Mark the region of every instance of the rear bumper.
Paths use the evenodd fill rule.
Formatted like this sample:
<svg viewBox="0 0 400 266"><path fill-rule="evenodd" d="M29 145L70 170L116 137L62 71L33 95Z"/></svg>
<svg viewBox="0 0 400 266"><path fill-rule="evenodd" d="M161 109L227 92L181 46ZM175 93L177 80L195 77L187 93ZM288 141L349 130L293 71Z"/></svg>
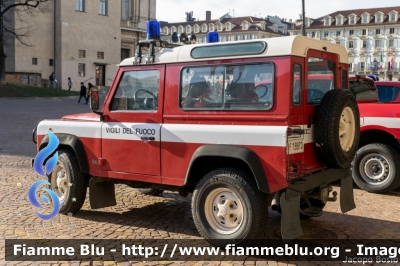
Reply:
<svg viewBox="0 0 400 266"><path fill-rule="evenodd" d="M323 184L331 183L343 179L341 178L351 177L351 169L328 169L316 173L298 180L290 181L288 187L289 188L295 191L302 192L308 191L318 187Z"/></svg>

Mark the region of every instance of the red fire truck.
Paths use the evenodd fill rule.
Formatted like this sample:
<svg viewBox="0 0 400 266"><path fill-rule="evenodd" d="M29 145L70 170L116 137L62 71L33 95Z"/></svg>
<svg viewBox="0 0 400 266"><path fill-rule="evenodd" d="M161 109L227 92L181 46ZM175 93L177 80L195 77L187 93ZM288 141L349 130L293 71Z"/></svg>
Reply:
<svg viewBox="0 0 400 266"><path fill-rule="evenodd" d="M114 184L121 183L136 188L145 188L156 194L165 189L176 191L183 196L192 195L192 212L194 222L200 234L212 244L220 245L223 240L255 239L266 229L268 207L282 213L281 231L283 239L293 239L302 235L300 217L320 216L327 201L335 201L337 193L332 190L332 182L341 181L340 205L343 213L355 208L350 165L357 150L359 139L359 112L355 98L348 88L348 62L347 51L343 46L298 36L216 43L194 44L171 43L160 40L157 35L139 43L134 57L125 60L121 63L109 92L100 108L98 93L94 91L91 98L92 113L68 115L59 120L43 120L37 127L37 150L43 149L49 141L47 133L50 129L60 140L58 165L48 177L61 202L61 213L78 212L82 206L89 186L91 209L116 205ZM318 74L326 74L329 85L325 82L308 84L308 78Z"/></svg>

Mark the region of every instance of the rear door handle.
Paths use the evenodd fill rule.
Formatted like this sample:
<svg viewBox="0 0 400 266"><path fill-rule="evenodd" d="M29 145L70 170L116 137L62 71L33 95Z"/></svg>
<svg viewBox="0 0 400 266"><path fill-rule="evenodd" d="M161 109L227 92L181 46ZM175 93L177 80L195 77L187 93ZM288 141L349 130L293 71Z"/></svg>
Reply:
<svg viewBox="0 0 400 266"><path fill-rule="evenodd" d="M142 140L148 140L146 141L155 140L155 137L141 137Z"/></svg>

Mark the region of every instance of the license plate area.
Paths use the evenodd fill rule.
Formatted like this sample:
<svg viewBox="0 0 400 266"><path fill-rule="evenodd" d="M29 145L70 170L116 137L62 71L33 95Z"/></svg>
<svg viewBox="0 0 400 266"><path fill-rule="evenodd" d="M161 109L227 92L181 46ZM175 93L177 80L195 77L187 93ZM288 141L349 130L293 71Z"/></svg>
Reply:
<svg viewBox="0 0 400 266"><path fill-rule="evenodd" d="M288 144L287 148L289 156L291 154L303 153L304 151L304 143L303 139L294 139L292 140L288 140Z"/></svg>

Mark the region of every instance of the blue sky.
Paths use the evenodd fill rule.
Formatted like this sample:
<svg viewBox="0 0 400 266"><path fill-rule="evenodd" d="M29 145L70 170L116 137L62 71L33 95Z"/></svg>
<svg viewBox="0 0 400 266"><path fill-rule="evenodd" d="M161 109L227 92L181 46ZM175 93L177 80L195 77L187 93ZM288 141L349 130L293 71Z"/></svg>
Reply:
<svg viewBox="0 0 400 266"><path fill-rule="evenodd" d="M189 11L193 11L193 17L205 20L205 13L207 10L211 11L212 19L216 19L229 12L236 17L243 16L250 16L265 17L269 15L273 16L276 15L281 18L292 19L299 19L299 16L302 12L302 0L277 0L273 1L267 0L262 1L260 0L199 0L157 0L157 7L156 16L158 20L173 22L185 21L185 12ZM370 0L336 0L332 1L320 0L305 0L306 17L317 18L336 11L354 9L383 7L400 6L400 0L386 0L382 1Z"/></svg>

